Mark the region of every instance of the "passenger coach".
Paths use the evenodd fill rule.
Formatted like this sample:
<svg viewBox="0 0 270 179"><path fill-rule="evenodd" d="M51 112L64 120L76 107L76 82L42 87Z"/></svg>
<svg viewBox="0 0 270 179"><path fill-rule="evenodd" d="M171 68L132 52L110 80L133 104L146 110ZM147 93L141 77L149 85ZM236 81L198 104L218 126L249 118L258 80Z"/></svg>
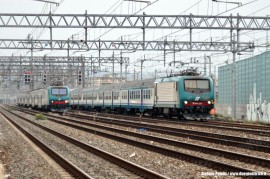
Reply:
<svg viewBox="0 0 270 179"><path fill-rule="evenodd" d="M166 118L176 117L179 119L191 118L196 119L201 119L209 117L210 110L214 108L214 85L212 79L208 77L192 76L179 76L177 77L171 77L156 79L152 79L115 84L103 85L99 87L91 88L86 88L76 89L71 92L71 105L76 108L80 108L93 109L98 111L102 111L119 113L134 114L139 113L144 114L146 113L152 116L162 116Z"/></svg>

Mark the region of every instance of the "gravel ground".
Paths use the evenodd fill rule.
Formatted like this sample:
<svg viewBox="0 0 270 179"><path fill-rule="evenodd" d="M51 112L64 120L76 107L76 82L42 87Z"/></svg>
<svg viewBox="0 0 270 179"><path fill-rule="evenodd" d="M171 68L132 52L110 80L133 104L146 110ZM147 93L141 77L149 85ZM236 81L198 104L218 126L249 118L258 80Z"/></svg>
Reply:
<svg viewBox="0 0 270 179"><path fill-rule="evenodd" d="M261 140L270 141L270 137L269 136L265 136L248 133L247 133L240 131L234 131L230 130L213 128L205 126L200 127L196 126L192 126L192 124L175 124L165 123L164 121L160 122L156 122L154 123L150 121L148 122L144 121L140 123L143 125L145 125L150 124L159 126L175 128L190 130L205 132L213 133L218 134L226 135L230 136L234 136L246 138L253 139ZM125 119L119 118L116 119L118 120L125 121ZM137 121L133 121L135 122L139 122L139 120ZM198 123L200 123L199 120ZM112 118L112 115L111 116Z"/></svg>
<svg viewBox="0 0 270 179"><path fill-rule="evenodd" d="M162 137L166 138L194 144L222 149L230 151L234 151L260 157L269 159L270 161L270 154L268 153L245 149L232 146L228 146L224 145L201 141L188 138L175 136L163 134L152 132L145 130L144 133L145 134ZM266 141L270 140L270 137L265 137L252 135L242 133L235 131L224 131L225 135L246 137L247 138L251 137L260 140L265 140L266 138ZM88 122L98 124L104 126L113 127L134 132L139 132L139 130L135 128L126 127L122 127L117 125L101 123L96 121L89 120ZM179 128L183 128L191 130L193 127L195 131L214 132L221 133L217 130L213 131L213 129L208 130L204 128L195 127L191 126L178 126L166 124L166 126L171 127ZM144 124L147 125L147 123Z"/></svg>
<svg viewBox="0 0 270 179"><path fill-rule="evenodd" d="M265 158L270 160L270 154L262 152L253 151L251 150L241 149L236 147L232 147L223 145L213 144L208 142L204 142L193 140L188 139L186 138L182 138L165 135L145 131L142 133L156 136L165 137L177 140L184 141L189 143L212 147L223 149L233 152L237 152L260 157ZM255 171L258 171L270 173L270 169L265 167L257 166L252 164L248 164L236 160L228 159L221 157L214 156L205 154L203 154L199 152L183 149L176 147L171 147L167 145L156 143L152 143L152 144L165 147L171 149L172 149L193 155L199 156L218 161L222 161L226 163L231 163L237 166L241 166L246 167ZM121 127L115 125L101 124L110 127L111 126L135 132L139 131L136 129ZM144 142L149 143L149 141L140 139L137 139L133 137L127 137L129 138L137 140ZM234 131L230 131L230 135L234 135ZM93 122L96 123L98 122ZM210 131L205 131L208 132Z"/></svg>
<svg viewBox="0 0 270 179"><path fill-rule="evenodd" d="M187 153L193 155L198 156L216 161L221 161L229 164L233 164L236 166L242 166L250 169L254 171L262 171L270 173L270 169L265 167L258 166L250 164L231 159L228 159L221 157L213 155L206 154L199 152L194 151L177 147L170 146L168 145L155 142L137 138L135 137L130 137L124 136L126 138L127 138L139 141L146 143L150 143L157 146L161 146L166 148L178 151L183 153ZM257 152L255 151L250 151L250 155L257 156ZM140 131L129 128L124 129L127 130L135 132L139 132ZM265 157L270 159L269 154L267 153L263 153L262 151L262 155L264 154ZM123 136L123 135L112 132L108 132L109 133L119 136ZM142 133L151 135L151 132L149 132L143 131ZM103 130L97 129L100 131L107 132ZM193 142L189 142L191 141L187 142L189 143L196 144ZM202 146L208 146L208 147L210 146L205 144ZM157 136L156 134L152 134L152 135ZM239 151L235 150L233 151L237 152ZM242 151L240 151L243 153L246 153ZM165 136L161 136L159 137L163 137Z"/></svg>
<svg viewBox="0 0 270 179"><path fill-rule="evenodd" d="M47 120L48 121L37 121L47 127L51 128L78 139L91 145L107 151L126 159L130 160L130 161L167 176L171 178L216 178L217 176L211 176L211 175L217 171L204 167L168 157L132 146L128 145L105 138L73 129L57 124L51 122ZM144 134L159 136L186 142L205 146L218 148L231 151L231 152L235 151L251 155L258 156L270 159L270 154L262 152L260 152L244 149L205 142L193 140L186 138L176 137L168 135L164 135L147 131L143 131ZM155 145L161 146L175 150L192 154L193 155L200 156L218 161L226 161L226 163L233 163L240 166L245 166L259 172L270 172L269 168L265 168L243 163L238 161L225 159L221 157L203 154L199 152L178 148L154 142L125 136L127 138L134 139ZM92 158L96 157L89 154L84 152L74 153L73 152L67 153L66 150L75 147L72 147L63 142L58 141L58 145L55 145L55 139L47 139L50 138L39 130L35 130L38 136L45 136L44 139L54 145L56 151L62 152L63 154L73 156L73 162L80 161L79 163L86 163L88 158ZM95 177L100 178L118 178L125 177L134 178L129 174L123 174L117 169L112 168L104 174L104 168L108 169L100 160L94 161L96 167L100 161L102 168L98 167L94 169ZM172 125L166 124L166 126L179 128L192 129L200 131L220 133L220 130L216 129L195 127L191 126ZM244 136L261 140L265 140L266 137L258 136L252 134L245 134L241 132L229 131L222 131L222 134L237 136ZM104 126L112 126L118 128L136 132L143 132L133 128L119 127L120 126L101 124ZM25 116L29 116L24 113L21 113ZM206 175L210 173L210 176ZM235 178L234 176L229 178Z"/></svg>
<svg viewBox="0 0 270 179"><path fill-rule="evenodd" d="M28 123L16 117L11 117L21 126L22 126L29 132L38 138L38 139L47 144L53 149L64 157L71 162L83 170L91 176L95 178L140 178L135 175L115 165L108 162L101 158L95 156L90 153L83 150L78 147L71 144L61 139L55 137L55 136L43 131L43 130ZM49 126L53 125L50 121L44 120L46 121L39 120L38 123L42 124L46 124L50 123ZM61 131L58 127L57 131ZM35 118L31 116L33 120Z"/></svg>
<svg viewBox="0 0 270 179"><path fill-rule="evenodd" d="M225 135L232 136L247 138L252 139L262 140L266 141L270 141L270 137L268 136L264 136L248 133L243 132L239 131L235 131L223 129L219 129L208 127L198 127L190 125L183 125L173 124L175 125L169 124L159 124L157 123L156 125L171 127L184 129L191 130L206 132L212 133Z"/></svg>
<svg viewBox="0 0 270 179"><path fill-rule="evenodd" d="M27 179L31 178L36 179L40 178L57 179L62 178L35 150L12 128L0 114L0 162L4 166L5 172L4 170L5 177L11 179L15 178L20 179Z"/></svg>
<svg viewBox="0 0 270 179"><path fill-rule="evenodd" d="M201 145L204 146L212 147L220 149L222 149L230 151L236 151L240 153L244 153L250 155L256 156L269 159L270 161L270 154L268 153L241 148L219 144L212 143L208 142L201 141L188 138L175 136L157 133L155 132L151 132L146 130L145 132L144 130L144 134L148 134L150 135L162 137L179 141L184 142ZM115 125L111 125L98 123L96 121L96 124L100 124L104 126L113 127L120 129L136 132L140 131L139 130L134 128L124 127L119 126ZM234 132L232 132L229 134L234 136ZM198 129L197 131L199 131Z"/></svg>
<svg viewBox="0 0 270 179"><path fill-rule="evenodd" d="M41 124L61 132L68 135L76 138L89 144L114 154L130 161L148 168L149 169L157 172L169 177L174 178L201 178L201 172L217 172L213 170L202 166L201 166L176 159L168 157L152 152L118 142L92 134L86 133L81 131L50 122L51 121L39 121Z"/></svg>

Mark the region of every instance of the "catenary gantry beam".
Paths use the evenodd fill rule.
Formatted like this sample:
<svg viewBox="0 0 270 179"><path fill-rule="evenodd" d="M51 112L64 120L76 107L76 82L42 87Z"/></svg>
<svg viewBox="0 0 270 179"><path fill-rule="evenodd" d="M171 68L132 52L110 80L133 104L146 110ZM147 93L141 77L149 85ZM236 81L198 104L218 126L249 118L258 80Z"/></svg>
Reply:
<svg viewBox="0 0 270 179"><path fill-rule="evenodd" d="M71 57L63 56L32 56L34 57L28 56L0 56L0 65L3 64L10 64L17 65L30 64L37 65L54 64L67 65L76 64L82 64L82 61L84 64L101 63L113 63L111 62L120 63L124 63L128 64L129 62L129 57L94 57L74 56L69 56Z"/></svg>
<svg viewBox="0 0 270 179"><path fill-rule="evenodd" d="M86 51L91 50L126 50L131 51L129 50L135 51L143 50L154 51L186 51L218 51L227 52L231 51L231 47L232 43L230 42L201 42L179 41L144 41L146 42L140 41L112 41L108 40L108 41L103 40L91 41L69 40L30 40L0 39L0 49L26 49L49 50L82 50ZM238 46L238 51L247 51L254 48L254 44L249 42L240 42Z"/></svg>
<svg viewBox="0 0 270 179"><path fill-rule="evenodd" d="M8 14L0 13L0 27L23 27L56 28L156 28L160 29L164 28L173 29L214 29L247 30L270 30L270 17L263 17L241 16L240 15L234 16L220 16L198 15L145 15L147 14L139 15L117 15L111 14L109 15L99 14L29 14Z"/></svg>

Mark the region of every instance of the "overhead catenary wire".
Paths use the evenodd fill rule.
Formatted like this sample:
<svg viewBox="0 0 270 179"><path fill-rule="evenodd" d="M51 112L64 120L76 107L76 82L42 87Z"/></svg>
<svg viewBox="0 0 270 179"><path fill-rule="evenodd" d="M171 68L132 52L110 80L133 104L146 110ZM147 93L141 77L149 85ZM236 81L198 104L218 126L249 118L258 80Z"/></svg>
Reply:
<svg viewBox="0 0 270 179"><path fill-rule="evenodd" d="M244 4L241 5L243 6L238 6L234 8L227 10L216 15L221 15L228 12L239 8L253 3L259 0L254 0L249 2L248 2ZM179 32L183 30L183 29L179 30L178 30L174 32L161 37L156 40L158 40L166 38L168 35L171 35ZM197 33L201 33L202 31L198 32L196 32L194 33L193 31L193 34ZM210 31L208 30L203 30L203 32ZM225 38L220 38L223 39L227 39ZM185 35L189 35L188 33ZM159 55L161 56L164 54ZM197 1L196 5L198 3ZM263 9L265 9L264 7ZM185 36L184 34L183 36ZM200 51L199 53L201 53Z"/></svg>

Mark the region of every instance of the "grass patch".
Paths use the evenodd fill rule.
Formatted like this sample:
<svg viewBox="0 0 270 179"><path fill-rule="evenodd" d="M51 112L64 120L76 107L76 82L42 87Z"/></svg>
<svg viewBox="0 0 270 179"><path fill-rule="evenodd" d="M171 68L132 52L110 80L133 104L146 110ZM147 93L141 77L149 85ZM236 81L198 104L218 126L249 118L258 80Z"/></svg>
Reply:
<svg viewBox="0 0 270 179"><path fill-rule="evenodd" d="M46 120L47 119L43 114L39 113L35 115L35 119L38 120Z"/></svg>

